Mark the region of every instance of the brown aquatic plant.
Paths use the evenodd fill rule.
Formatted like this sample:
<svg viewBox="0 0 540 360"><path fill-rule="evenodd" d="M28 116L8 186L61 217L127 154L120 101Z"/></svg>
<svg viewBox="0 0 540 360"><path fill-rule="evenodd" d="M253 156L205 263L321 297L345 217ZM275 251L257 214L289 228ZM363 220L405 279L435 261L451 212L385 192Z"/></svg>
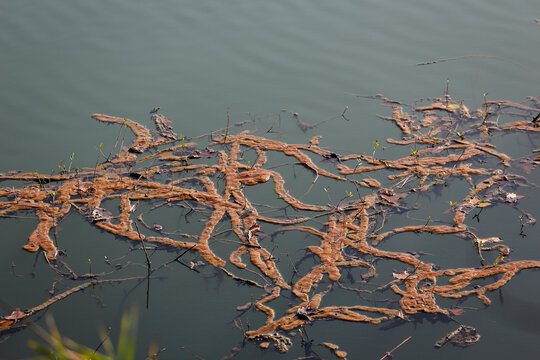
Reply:
<svg viewBox="0 0 540 360"><path fill-rule="evenodd" d="M147 246L189 249L206 264L236 281L261 290L261 296L247 306L262 313L266 320L256 328L245 331L245 336L266 348L272 343L281 353L293 346L286 333L322 319L330 319L377 324L390 320L405 321L415 314L426 313L448 318L456 313L440 305L439 298L460 299L473 295L488 306L488 293L502 287L522 269L540 268L540 260L509 260L510 249L499 237L480 238L466 222L471 210L499 204L517 207L519 197L513 188L534 185L521 175L510 172L517 160L499 151L489 140L489 135L523 131L531 136L539 129L531 119L540 112L539 98L531 98L525 104L506 101L486 101L480 109L473 112L447 95L442 99L433 99L429 105L412 106L410 115L401 103L378 95L385 107L392 106L392 115L379 117L394 122L403 136L398 140L388 139L389 144L415 147L413 152L394 160L362 154L339 155L320 146L321 136L315 136L306 144L292 144L259 136L249 131L230 133L229 123L224 134L210 134L211 142L203 148L174 132L171 120L155 111L151 116L157 130L153 132L133 120L97 114L92 118L130 128L135 136L133 143L98 166L55 175L9 172L0 174L0 179L26 182L23 186L0 189L0 216L12 216L22 212L34 212L39 222L23 248L29 251L43 250L49 262L57 261L58 250L51 236L60 221L72 211L77 211L94 226L143 246L150 271ZM380 243L402 233L448 235L471 241L471 251L478 252L481 264L476 267L442 269L412 253L383 250ZM466 179L471 188L464 198L451 204L452 219L450 223L418 223L392 228L387 225L387 218L410 210L410 195L427 192L454 179ZM284 175L268 164L269 154L282 154L314 175L308 194L319 178L356 187L358 197L351 193L337 204L311 203L289 192ZM140 202L185 208L204 217L204 225L198 235L172 233L159 224L147 225L136 208ZM264 239L288 232L300 233L319 241L304 248L316 264L302 274L292 261L281 261ZM358 293L391 290L395 298L384 307L361 303L354 305L325 304L325 294L336 289ZM394 280L376 290L365 290L362 286L378 277L376 261L392 260L402 265L402 272L393 273ZM269 183L281 204L268 211L248 197L246 189ZM6 315L0 324L5 329L36 312L35 308ZM212 246L219 238L226 223L230 249L228 256L219 255ZM270 305L285 292L293 295L290 308L279 314ZM354 269L363 273L354 287L342 286L343 275ZM104 207L104 201L112 199L119 201L119 214L115 216ZM494 251L499 253L496 263L485 265L482 253ZM347 354L333 343L322 343L341 358ZM282 273L289 262L295 275L288 282ZM519 121L499 123L500 116L519 117ZM320 166L317 158L335 166L333 170ZM139 221L151 234L141 232L134 222ZM302 131L311 131L293 114ZM477 167L488 159L496 167ZM288 216L287 209L293 209L301 215L295 217ZM255 154L253 162L244 160L245 153ZM530 169L539 162L537 155L526 167ZM360 181L354 178L358 173L371 173ZM94 280L79 287L86 287L106 280ZM535 220L521 210L529 225ZM376 175L383 169L386 179ZM322 284L329 285L322 291L317 288ZM62 299L57 295L48 302Z"/></svg>

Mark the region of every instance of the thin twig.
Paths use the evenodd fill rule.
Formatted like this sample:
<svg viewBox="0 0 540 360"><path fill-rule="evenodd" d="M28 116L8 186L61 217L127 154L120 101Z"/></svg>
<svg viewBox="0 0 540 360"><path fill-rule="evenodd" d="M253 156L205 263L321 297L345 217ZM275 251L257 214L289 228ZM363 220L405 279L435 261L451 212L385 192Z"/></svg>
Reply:
<svg viewBox="0 0 540 360"><path fill-rule="evenodd" d="M289 253L287 250L286 254L291 265L293 269L296 274L299 274L298 270L297 270L292 261L289 255Z"/></svg>
<svg viewBox="0 0 540 360"><path fill-rule="evenodd" d="M345 114L349 108L348 106L345 106L345 108L340 116L347 121L351 121L345 116Z"/></svg>
<svg viewBox="0 0 540 360"><path fill-rule="evenodd" d="M142 247L144 251L147 263L148 270L151 271L151 262L145 246L144 241L139 230L138 224L135 221L135 225L139 236L140 242L141 240Z"/></svg>
<svg viewBox="0 0 540 360"><path fill-rule="evenodd" d="M534 72L538 72L538 71L522 64L514 60L505 58L503 57L495 56L480 54L470 54L472 55L457 56L457 57L438 59L430 61L423 62L415 64L416 66L427 65L437 64L443 62L457 60L467 58L483 58L494 59L504 61L512 64L524 70Z"/></svg>
<svg viewBox="0 0 540 360"><path fill-rule="evenodd" d="M111 331L111 327L108 327L107 333L103 339L96 348L93 353L95 354L105 342L109 337L109 335Z"/></svg>
<svg viewBox="0 0 540 360"><path fill-rule="evenodd" d="M225 144L229 133L229 129L230 119L229 109L227 107L227 123L225 136L224 141Z"/></svg>
<svg viewBox="0 0 540 360"><path fill-rule="evenodd" d="M196 244L194 245L189 248L188 248L174 259L173 261L179 261L180 258L188 252L197 246L199 244Z"/></svg>
<svg viewBox="0 0 540 360"><path fill-rule="evenodd" d="M139 228L137 222L135 222L135 224L142 246L143 249L146 257L147 265L147 280L146 307L148 310L149 306L150 286L150 277L152 269L151 268L151 262L142 237L140 233Z"/></svg>
<svg viewBox="0 0 540 360"><path fill-rule="evenodd" d="M398 345L392 349L392 350L388 352L381 358L378 360L382 360L388 357L391 357L392 352L399 348L401 346L413 337L411 336L410 336L404 340Z"/></svg>

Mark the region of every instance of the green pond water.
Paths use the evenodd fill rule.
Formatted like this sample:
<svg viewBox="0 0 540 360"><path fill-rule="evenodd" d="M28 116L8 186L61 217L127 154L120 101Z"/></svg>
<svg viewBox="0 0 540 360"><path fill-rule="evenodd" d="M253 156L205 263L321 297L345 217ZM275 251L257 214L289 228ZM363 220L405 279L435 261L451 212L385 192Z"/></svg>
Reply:
<svg viewBox="0 0 540 360"><path fill-rule="evenodd" d="M291 113L283 113L279 127L288 143L307 143L312 136L322 135L321 145L339 153L372 153L375 141L381 142L380 155L395 158L413 151L387 146L385 138L401 136L395 125L377 118L376 114L389 114L390 108L378 106L378 102L353 96L381 94L408 104L421 98L442 96L447 85L453 98L476 110L485 99L521 101L540 92L540 13L537 1L310 1L125 1L0 0L0 172L13 171L52 173L74 153L72 168L95 167L100 148L106 153L113 149L120 127L101 124L90 117L94 112L129 118L150 127L149 111L156 106L174 122L175 131L188 138L226 127L228 116L231 123L285 110L298 113L303 121L313 124L329 120L305 134L296 127ZM149 305L146 309L146 282L98 286L67 298L49 308L61 333L94 349L101 342L98 329L112 327L111 338L117 340L121 315L135 304L139 311L137 359L142 359L153 338L165 349L158 359L220 359L244 338L232 323L238 307L261 294L224 276L216 276L209 266L200 274L173 263L151 280ZM323 320L305 329L315 344L324 341L336 343L354 359L378 359L408 336L413 338L394 353L396 359L501 359L510 357L537 358L540 327L540 271L524 270L499 290L488 294L493 303L487 308L473 296L461 305L477 310L467 310L458 320L479 330L482 341L465 349L448 345L436 350L432 344L454 328L457 324L426 319L395 326L389 322L378 325ZM21 250L37 221L32 213L21 213L19 219L0 218L0 298L15 307L29 308L47 300L52 284L62 291L78 284L61 278L46 263L42 255ZM129 242L95 228L74 211L59 223L57 239L74 271L89 272L89 258L94 272L110 269L105 260L136 263L113 276L146 276L145 255ZM525 227L526 237L520 236L519 213L510 208L498 207L483 209L478 222L469 215L466 221L480 236L500 236L512 248L512 260L540 260L540 245L536 226ZM394 237L382 248L399 251L424 251L433 255L435 262L445 267L478 266L478 257L470 243L458 237L402 234ZM451 188L418 200L424 210L412 215L424 219L433 214L449 222L448 202L462 199L469 192L467 182L453 179ZM3 339L0 345L0 359L21 359L35 354L26 343L38 337L28 328ZM180 227L183 232L199 235L204 225L196 216L186 224L183 210L164 209L151 214L146 222ZM525 156L538 146L537 135L518 134L496 139L497 149L513 157ZM297 337L291 350L285 356L248 342L235 359L291 359L307 355ZM275 237L280 255L287 250L299 258L304 247L320 240L292 231ZM312 173L300 167L284 167L281 171L292 194L301 196L313 181ZM324 204L329 202L323 187L330 186L333 201L355 188L322 179L303 201ZM533 187L519 189L521 208L538 218L538 191ZM260 204L276 200L271 188L245 192ZM249 312L241 318L257 329L265 320L260 312ZM178 252L160 251L152 255L152 263L161 264L174 258ZM388 263L376 286L389 281L397 263ZM286 310L294 299L288 295L272 306L277 312ZM339 296L328 294L328 304L366 299ZM414 220L394 216L388 226L407 226ZM335 358L328 350L320 347L313 348L321 358ZM463 56L467 57L425 66L414 64ZM256 125L263 129L277 124L275 116ZM287 258L282 259L284 277L291 276ZM225 256L227 247L216 242L216 252ZM305 273L316 263L307 261L301 265ZM528 179L539 182L538 170L533 170ZM382 295L367 295L367 301L386 297ZM201 260L188 253L185 262ZM2 182L1 187L17 186L15 182ZM276 155L274 164L289 161ZM46 328L43 317L32 318ZM114 209L118 203L111 200L106 207ZM346 107L348 121L339 117Z"/></svg>

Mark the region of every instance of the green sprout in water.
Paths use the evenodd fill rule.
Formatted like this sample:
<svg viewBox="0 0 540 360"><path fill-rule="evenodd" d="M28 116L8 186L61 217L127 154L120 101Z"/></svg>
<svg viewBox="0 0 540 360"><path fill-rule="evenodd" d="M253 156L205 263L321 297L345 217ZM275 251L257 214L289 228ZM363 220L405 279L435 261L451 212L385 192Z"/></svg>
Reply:
<svg viewBox="0 0 540 360"><path fill-rule="evenodd" d="M58 166L60 170L60 174L64 174L66 171L66 164L65 166L64 161L63 158L60 162L60 164Z"/></svg>
<svg viewBox="0 0 540 360"><path fill-rule="evenodd" d="M54 203L56 199L56 197L58 194L58 192L56 191L52 191L54 192L49 193L49 196L53 197L52 198L52 202Z"/></svg>
<svg viewBox="0 0 540 360"><path fill-rule="evenodd" d="M373 150L372 157L376 157L375 156L376 149L380 146L380 144L379 140L375 140L374 142L373 140L373 146L374 144Z"/></svg>

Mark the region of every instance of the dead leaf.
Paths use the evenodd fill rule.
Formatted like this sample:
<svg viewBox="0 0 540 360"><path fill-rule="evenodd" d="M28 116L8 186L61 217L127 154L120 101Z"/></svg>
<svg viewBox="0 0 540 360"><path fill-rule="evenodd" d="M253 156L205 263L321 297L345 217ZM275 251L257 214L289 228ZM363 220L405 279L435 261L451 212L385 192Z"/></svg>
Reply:
<svg viewBox="0 0 540 360"><path fill-rule="evenodd" d="M30 314L26 312L22 311L18 310L20 309L14 309L11 314L3 318L6 320L16 320L23 319L29 316Z"/></svg>
<svg viewBox="0 0 540 360"><path fill-rule="evenodd" d="M453 308L448 310L451 314L455 316L459 316L463 314L464 312L465 311L461 308Z"/></svg>
<svg viewBox="0 0 540 360"><path fill-rule="evenodd" d="M77 192L86 193L91 190L93 189L92 184L90 183L80 183L73 189L77 191Z"/></svg>
<svg viewBox="0 0 540 360"><path fill-rule="evenodd" d="M189 155L188 154L188 158L213 158L217 156L217 152L214 150L207 147L206 148L202 150L196 149Z"/></svg>
<svg viewBox="0 0 540 360"><path fill-rule="evenodd" d="M519 199L524 197L522 195L518 195L514 193L507 193L505 199L506 202L511 203L516 203L518 200Z"/></svg>
<svg viewBox="0 0 540 360"><path fill-rule="evenodd" d="M167 138L174 140L178 139L178 137L174 131L172 127L173 123L171 120L166 117L162 115L157 113L153 113L151 116L152 120L156 123L156 127L161 136Z"/></svg>
<svg viewBox="0 0 540 360"><path fill-rule="evenodd" d="M405 197L408 195L405 193L396 193L398 194L388 195L381 194L380 197L389 203L390 205L394 206L398 206L400 205L399 202L400 199Z"/></svg>
<svg viewBox="0 0 540 360"><path fill-rule="evenodd" d="M487 201L485 201L478 203L476 206L476 207L481 208L487 207L493 204L491 204L491 203Z"/></svg>
<svg viewBox="0 0 540 360"><path fill-rule="evenodd" d="M465 325L461 325L459 328L437 341L434 346L439 348L448 342L461 347L466 347L474 344L480 340L481 336L474 327L469 326Z"/></svg>
<svg viewBox="0 0 540 360"><path fill-rule="evenodd" d="M90 219L95 223L95 222L102 221L106 221L110 220L113 216L111 212L110 212L105 209L99 207L95 207L90 209L89 214Z"/></svg>

